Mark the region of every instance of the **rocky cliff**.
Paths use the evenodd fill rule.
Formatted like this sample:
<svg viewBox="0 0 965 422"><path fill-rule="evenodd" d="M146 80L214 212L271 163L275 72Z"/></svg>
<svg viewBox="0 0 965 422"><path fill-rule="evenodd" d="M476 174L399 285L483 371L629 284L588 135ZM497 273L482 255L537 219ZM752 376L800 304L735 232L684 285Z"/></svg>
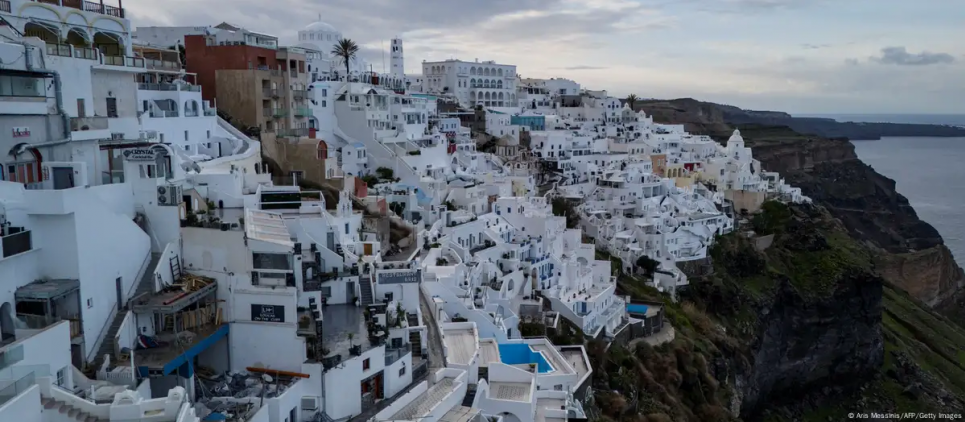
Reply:
<svg viewBox="0 0 965 422"><path fill-rule="evenodd" d="M754 155L766 170L780 172L787 182L802 188L803 192L840 219L855 238L880 251L876 256L879 274L932 307L952 303L965 287L965 276L936 230L918 217L906 198L896 191L894 181L878 173L858 159L851 142L801 134L787 127L752 124L735 124L728 120L740 115L739 108L687 99L647 103L640 106L659 122L683 124L690 130L722 140L729 136L734 127L739 127L747 145L753 148Z"/></svg>
<svg viewBox="0 0 965 422"><path fill-rule="evenodd" d="M843 224L822 207L766 203L763 213L748 222L757 232L775 236L773 244L763 251L756 250L753 242L736 233L719 238L712 252L713 274L691 279L691 288L682 295L680 304L667 302L665 310L678 335L674 342L652 348L641 342L635 350L591 344L596 398L593 408L605 420L648 421L800 420L809 421L845 420L847 413L872 408L882 412L938 411L962 413L965 406L965 365L958 356L965 347L965 331L933 312L883 280L875 271L874 251L853 240ZM636 279L620 277L620 291L637 299L661 300L661 296Z"/></svg>
<svg viewBox="0 0 965 422"><path fill-rule="evenodd" d="M796 117L782 112L744 110L737 107L710 103L704 103L691 99L679 99L670 101L660 100L639 101L635 108L642 109L657 115L668 117L676 115L676 122L684 122L678 118L694 111L711 108L721 115L722 120L734 125L753 124L768 126L786 126L799 133L830 138L840 138L856 140L876 140L882 137L913 137L917 136L940 137L965 137L965 127L919 124L873 123L863 122L841 122L826 118Z"/></svg>

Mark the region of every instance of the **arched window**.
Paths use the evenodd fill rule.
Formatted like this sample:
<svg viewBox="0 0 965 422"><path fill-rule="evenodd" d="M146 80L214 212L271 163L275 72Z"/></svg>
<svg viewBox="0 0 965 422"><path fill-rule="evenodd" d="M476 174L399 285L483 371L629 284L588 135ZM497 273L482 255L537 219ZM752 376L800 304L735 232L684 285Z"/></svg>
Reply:
<svg viewBox="0 0 965 422"><path fill-rule="evenodd" d="M502 77L503 75L503 70L500 68L497 73L498 73L498 76Z"/></svg>
<svg viewBox="0 0 965 422"><path fill-rule="evenodd" d="M476 69L475 67L471 67L470 71L470 75L476 75Z"/></svg>
<svg viewBox="0 0 965 422"><path fill-rule="evenodd" d="M503 84L502 80L498 80L497 83L497 88L501 89L503 88Z"/></svg>

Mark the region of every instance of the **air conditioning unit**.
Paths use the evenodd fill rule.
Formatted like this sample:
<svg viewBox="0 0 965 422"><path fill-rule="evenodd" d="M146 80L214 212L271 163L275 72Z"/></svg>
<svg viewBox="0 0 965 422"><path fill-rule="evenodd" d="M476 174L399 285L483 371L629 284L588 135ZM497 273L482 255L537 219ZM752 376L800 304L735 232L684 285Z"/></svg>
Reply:
<svg viewBox="0 0 965 422"><path fill-rule="evenodd" d="M182 200L182 191L180 186L176 185L167 185L157 187L157 202L159 206L179 206Z"/></svg>
<svg viewBox="0 0 965 422"><path fill-rule="evenodd" d="M301 409L305 410L318 411L318 397L303 396L301 399Z"/></svg>

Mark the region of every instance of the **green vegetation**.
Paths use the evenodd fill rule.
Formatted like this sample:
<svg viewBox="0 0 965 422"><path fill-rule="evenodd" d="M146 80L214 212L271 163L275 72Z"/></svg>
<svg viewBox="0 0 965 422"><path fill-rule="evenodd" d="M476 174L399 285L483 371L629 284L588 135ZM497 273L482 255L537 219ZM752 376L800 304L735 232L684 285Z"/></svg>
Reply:
<svg viewBox="0 0 965 422"><path fill-rule="evenodd" d="M378 167L375 172L377 176L381 179L393 179L394 177L394 172L392 169L385 167Z"/></svg>
<svg viewBox="0 0 965 422"><path fill-rule="evenodd" d="M556 197L551 200L552 213L556 216L566 217L566 224L567 228L576 228L579 222L579 214L575 209L572 203L564 198L560 197Z"/></svg>

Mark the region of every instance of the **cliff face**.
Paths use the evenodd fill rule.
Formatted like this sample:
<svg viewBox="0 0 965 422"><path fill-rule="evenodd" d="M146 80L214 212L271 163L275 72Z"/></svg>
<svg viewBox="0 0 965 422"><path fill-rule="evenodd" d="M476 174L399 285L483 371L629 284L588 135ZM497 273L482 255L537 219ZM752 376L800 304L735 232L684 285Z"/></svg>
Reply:
<svg viewBox="0 0 965 422"><path fill-rule="evenodd" d="M906 198L895 190L895 183L858 159L851 142L801 134L789 128L742 123L758 118L777 118L781 116L744 111L736 107L702 102L690 99L646 103L640 106L660 123L684 123L687 129L722 141L730 135L736 120L747 145L753 148L754 155L766 170L780 172L787 182L800 188L818 204L828 209L834 217L840 219L855 238L880 251L876 256L877 270L888 281L900 287L932 307L947 304L964 295L965 276L936 230L918 217Z"/></svg>
<svg viewBox="0 0 965 422"><path fill-rule="evenodd" d="M965 286L965 277L938 233L933 227L919 218L907 199L896 191L894 181L878 173L858 159L850 142L816 139L776 142L768 135L776 129L744 126L742 132L765 170L780 172L787 182L799 187L817 203L825 207L848 228L852 236L879 250L876 256L877 271L887 280L909 292L915 297L932 306L949 301Z"/></svg>

